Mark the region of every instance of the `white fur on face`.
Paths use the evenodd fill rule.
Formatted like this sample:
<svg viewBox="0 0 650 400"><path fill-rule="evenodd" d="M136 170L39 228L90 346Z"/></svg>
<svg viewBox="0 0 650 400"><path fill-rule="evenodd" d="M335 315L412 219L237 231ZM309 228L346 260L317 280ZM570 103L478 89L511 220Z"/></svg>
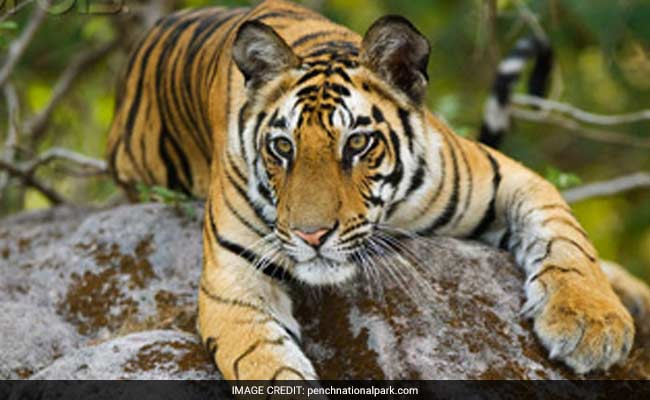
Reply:
<svg viewBox="0 0 650 400"><path fill-rule="evenodd" d="M321 258L317 258L310 261L296 264L293 274L296 278L310 285L333 285L342 284L352 279L357 273L358 269L356 265L352 263L333 263Z"/></svg>

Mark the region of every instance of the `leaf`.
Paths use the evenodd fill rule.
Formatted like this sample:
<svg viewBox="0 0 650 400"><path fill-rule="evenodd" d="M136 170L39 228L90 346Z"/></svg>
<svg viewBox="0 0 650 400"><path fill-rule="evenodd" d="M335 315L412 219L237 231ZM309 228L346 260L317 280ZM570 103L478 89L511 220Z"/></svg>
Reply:
<svg viewBox="0 0 650 400"><path fill-rule="evenodd" d="M14 21L2 21L4 22L0 22L0 29L9 30L14 30L18 28L18 24Z"/></svg>
<svg viewBox="0 0 650 400"><path fill-rule="evenodd" d="M578 185L582 182L581 178L575 174L567 172L562 171L554 167L547 167L545 174L546 179L555 185L559 189L566 189Z"/></svg>

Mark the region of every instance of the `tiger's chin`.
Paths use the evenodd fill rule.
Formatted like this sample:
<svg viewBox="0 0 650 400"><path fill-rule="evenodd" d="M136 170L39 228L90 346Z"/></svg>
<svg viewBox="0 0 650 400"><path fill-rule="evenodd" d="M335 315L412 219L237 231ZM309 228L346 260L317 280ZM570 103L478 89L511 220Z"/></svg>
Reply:
<svg viewBox="0 0 650 400"><path fill-rule="evenodd" d="M305 262L297 263L293 271L294 277L307 284L314 286L329 286L340 285L350 281L357 273L358 268L354 263L348 262L338 262L316 258Z"/></svg>

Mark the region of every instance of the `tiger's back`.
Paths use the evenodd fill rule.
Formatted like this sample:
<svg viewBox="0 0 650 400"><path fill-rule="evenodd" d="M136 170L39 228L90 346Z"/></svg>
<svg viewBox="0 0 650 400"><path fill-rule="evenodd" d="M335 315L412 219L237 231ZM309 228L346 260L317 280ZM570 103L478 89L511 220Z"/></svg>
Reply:
<svg viewBox="0 0 650 400"><path fill-rule="evenodd" d="M310 10L282 0L269 0L253 8L232 9L213 7L181 11L162 18L148 32L132 54L119 90L116 110L108 141L108 153L109 167L115 180L132 196L134 183L162 186L200 198L206 197L210 180L210 170L216 145L225 145L228 124L240 124L246 111L244 82L232 59L231 48L237 29L242 23L252 20L260 21L272 27L292 48L297 55L318 62L320 47L337 46L341 48L343 63L356 58L361 38L355 33Z"/></svg>

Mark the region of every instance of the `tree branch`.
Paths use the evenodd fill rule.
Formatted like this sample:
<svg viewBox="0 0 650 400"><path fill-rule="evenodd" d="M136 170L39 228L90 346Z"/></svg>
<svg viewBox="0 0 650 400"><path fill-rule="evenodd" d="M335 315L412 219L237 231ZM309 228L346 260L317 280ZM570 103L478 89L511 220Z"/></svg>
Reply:
<svg viewBox="0 0 650 400"><path fill-rule="evenodd" d="M4 147L4 150L1 156L1 159L12 164L15 158L16 148L18 144L20 120L20 113L18 97L15 88L10 82L4 85L3 90L7 105L7 130ZM9 181L9 174L5 172L6 173L0 173L0 200L4 195L5 189Z"/></svg>
<svg viewBox="0 0 650 400"><path fill-rule="evenodd" d="M37 168L56 160L61 160L71 162L84 168L92 170L98 174L106 174L108 171L106 162L103 160L93 158L67 149L55 147L47 150L25 163L21 169L29 174L33 174Z"/></svg>
<svg viewBox="0 0 650 400"><path fill-rule="evenodd" d="M22 56L38 29L42 24L47 14L46 9L46 5L50 4L51 0L44 0L45 4L36 4L27 25L23 30L18 38L14 41L10 45L6 61L0 70L0 87L4 86L7 80L13 71L16 65Z"/></svg>
<svg viewBox="0 0 650 400"><path fill-rule="evenodd" d="M599 125L617 125L636 122L650 121L650 110L643 110L635 112L616 115L604 115L588 112L566 103L563 103L552 100L524 94L517 94L513 96L513 103L522 106L530 106L538 108L539 110L547 113L554 112L565 114L578 121L590 124Z"/></svg>
<svg viewBox="0 0 650 400"><path fill-rule="evenodd" d="M0 18L0 23L4 21L9 17L14 15L17 13L26 6L32 3L35 0L26 0L17 5L12 9L8 9L5 14L3 14Z"/></svg>
<svg viewBox="0 0 650 400"><path fill-rule="evenodd" d="M0 169L1 169L7 172L11 175L21 180L24 184L37 190L43 194L52 204L56 205L65 203L64 198L57 192L43 183L34 176L28 173L22 169L3 160L0 160Z"/></svg>
<svg viewBox="0 0 650 400"><path fill-rule="evenodd" d="M26 122L24 130L33 143L38 142L45 132L52 114L56 107L74 85L79 77L88 69L97 63L113 50L118 47L120 40L118 38L93 49L89 50L78 55L68 66L61 75L53 89L53 93L46 106L35 116Z"/></svg>
<svg viewBox="0 0 650 400"><path fill-rule="evenodd" d="M548 42L548 36L542 26L536 14L527 6L525 2L521 0L517 0L516 3L518 10L519 14L522 19L529 27L533 32L536 38L543 40Z"/></svg>
<svg viewBox="0 0 650 400"><path fill-rule="evenodd" d="M591 198L612 195L631 190L641 188L650 188L650 173L642 172L636 173L615 178L610 180L591 183L574 188L566 190L562 193L565 199L570 203L576 202Z"/></svg>
<svg viewBox="0 0 650 400"><path fill-rule="evenodd" d="M555 115L545 111L533 110L515 107L511 108L511 115L518 119L540 123L555 125L571 131L578 135L587 139L613 144L629 146L650 149L650 139L637 138L620 132L605 131L584 126L569 118L559 115Z"/></svg>

